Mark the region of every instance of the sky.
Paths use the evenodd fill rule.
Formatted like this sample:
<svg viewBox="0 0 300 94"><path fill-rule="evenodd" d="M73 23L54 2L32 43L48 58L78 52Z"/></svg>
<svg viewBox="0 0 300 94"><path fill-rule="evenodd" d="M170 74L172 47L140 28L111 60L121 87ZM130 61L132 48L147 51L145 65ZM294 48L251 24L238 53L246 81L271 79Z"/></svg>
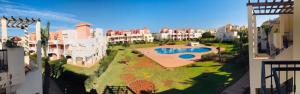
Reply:
<svg viewBox="0 0 300 94"><path fill-rule="evenodd" d="M43 24L44 26L48 20L51 24L51 31L55 31L58 29L73 29L78 22L86 22L91 23L93 28L101 28L105 30L112 29L134 29L147 27L153 32L158 32L162 27L175 28L194 28L207 29L219 27L229 23L239 25L247 25L247 8L246 6L247 0L0 0L0 16L12 16L19 17L17 16L26 17L41 18ZM257 23L260 24L265 20L270 18L274 18L274 16L264 16L256 18L258 19ZM14 34L21 34L17 32L10 32ZM35 26L31 26L32 29Z"/></svg>

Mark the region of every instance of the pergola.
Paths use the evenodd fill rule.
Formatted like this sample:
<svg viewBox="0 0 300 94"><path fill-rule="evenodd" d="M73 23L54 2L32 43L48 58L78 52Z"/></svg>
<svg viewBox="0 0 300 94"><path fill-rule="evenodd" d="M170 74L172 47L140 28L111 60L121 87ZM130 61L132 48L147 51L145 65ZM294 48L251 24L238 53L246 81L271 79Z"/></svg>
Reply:
<svg viewBox="0 0 300 94"><path fill-rule="evenodd" d="M272 15L289 14L294 14L294 0L248 0L247 6L248 8L248 24L249 40L253 40L250 46L249 44L250 49L251 48L253 52L250 53L251 56L255 57L255 53L257 53L257 47L255 41L257 41L257 34L256 17L258 15Z"/></svg>
<svg viewBox="0 0 300 94"><path fill-rule="evenodd" d="M248 0L247 6L248 8L248 31L249 49L250 49L249 54L250 62L256 62L252 60L252 59L256 58L257 50L257 44L256 42L258 41L257 36L257 29L256 20L256 16L263 15L275 15L290 14L294 14L294 6L295 6L294 3L295 0ZM265 75L262 75L261 78L261 89L260 94L265 94L266 92L266 88ZM272 85L271 88L273 88ZM277 86L279 86L278 84ZM278 90L280 90L279 88Z"/></svg>
<svg viewBox="0 0 300 94"><path fill-rule="evenodd" d="M267 15L284 14L293 14L294 6L294 0L248 0L247 6L252 6L253 8L253 14L256 15Z"/></svg>
<svg viewBox="0 0 300 94"><path fill-rule="evenodd" d="M1 23L1 34L2 32L1 39L1 49L5 49L9 48L5 46L5 43L8 39L8 33L7 29L10 28L12 28L24 30L25 42L23 46L25 51L25 57L26 57L27 56L29 60L28 54L29 52L29 36L28 29L30 25L35 24L36 43L37 47L36 46L37 60L38 64L40 64L41 60L41 23L39 18L35 19L36 18L29 18L25 17L25 18L18 17L16 18L12 16L11 17L7 17L3 16L4 17L0 17ZM26 58L25 58L25 62L27 61ZM29 62L29 61L27 62L28 64Z"/></svg>

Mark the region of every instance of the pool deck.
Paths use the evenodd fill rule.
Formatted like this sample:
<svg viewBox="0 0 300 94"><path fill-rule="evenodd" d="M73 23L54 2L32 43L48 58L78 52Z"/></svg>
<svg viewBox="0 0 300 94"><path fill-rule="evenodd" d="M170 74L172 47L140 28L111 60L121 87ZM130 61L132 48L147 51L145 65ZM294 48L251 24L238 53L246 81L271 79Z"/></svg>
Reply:
<svg viewBox="0 0 300 94"><path fill-rule="evenodd" d="M166 45L162 46L159 46L155 47L145 48L135 49L137 50L144 54L146 56L150 58L158 63L162 66L167 68L171 68L178 67L194 63L196 61L200 60L202 55L205 54L213 52L213 53L217 53L217 51L216 47L210 46L205 46L203 45L199 46L195 46L177 45ZM168 54L160 54L155 51L156 48L196 48L198 47L202 47L211 48L211 51L207 52L199 53L191 53L195 55L195 57L190 59L185 59L179 58L179 55L184 54L192 54L190 53L186 53ZM221 50L223 50L222 48Z"/></svg>

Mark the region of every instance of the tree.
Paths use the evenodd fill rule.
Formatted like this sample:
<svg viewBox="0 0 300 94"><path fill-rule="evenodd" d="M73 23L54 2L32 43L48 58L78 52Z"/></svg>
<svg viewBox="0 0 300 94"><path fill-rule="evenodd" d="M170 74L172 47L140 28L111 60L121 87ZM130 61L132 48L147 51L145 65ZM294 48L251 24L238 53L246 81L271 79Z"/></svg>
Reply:
<svg viewBox="0 0 300 94"><path fill-rule="evenodd" d="M50 36L49 33L50 26L50 22L48 22L46 27L41 29L42 33L41 31L41 37L42 41L41 42L44 54L45 59L46 57L45 62L45 66L44 79L43 90L43 94L49 94L49 88L50 72L50 68L49 59L47 55L47 51L49 36Z"/></svg>
<svg viewBox="0 0 300 94"><path fill-rule="evenodd" d="M121 45L126 48L131 46L130 45L128 42L126 42Z"/></svg>
<svg viewBox="0 0 300 94"><path fill-rule="evenodd" d="M212 36L213 35L209 32L206 32L202 34L202 38L211 38Z"/></svg>

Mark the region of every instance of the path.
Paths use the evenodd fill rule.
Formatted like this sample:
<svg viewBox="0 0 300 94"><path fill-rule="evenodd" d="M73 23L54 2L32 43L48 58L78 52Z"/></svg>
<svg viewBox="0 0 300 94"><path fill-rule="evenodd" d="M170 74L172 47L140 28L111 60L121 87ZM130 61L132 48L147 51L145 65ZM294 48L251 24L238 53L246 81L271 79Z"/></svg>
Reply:
<svg viewBox="0 0 300 94"><path fill-rule="evenodd" d="M249 79L249 72L247 72L244 76L232 85L228 87L224 90L223 90L221 94L243 94L243 93L245 89L245 88L249 87L250 82Z"/></svg>
<svg viewBox="0 0 300 94"><path fill-rule="evenodd" d="M55 81L54 81L50 78L49 82L50 84L49 90L49 94L63 94L63 93L58 86Z"/></svg>

